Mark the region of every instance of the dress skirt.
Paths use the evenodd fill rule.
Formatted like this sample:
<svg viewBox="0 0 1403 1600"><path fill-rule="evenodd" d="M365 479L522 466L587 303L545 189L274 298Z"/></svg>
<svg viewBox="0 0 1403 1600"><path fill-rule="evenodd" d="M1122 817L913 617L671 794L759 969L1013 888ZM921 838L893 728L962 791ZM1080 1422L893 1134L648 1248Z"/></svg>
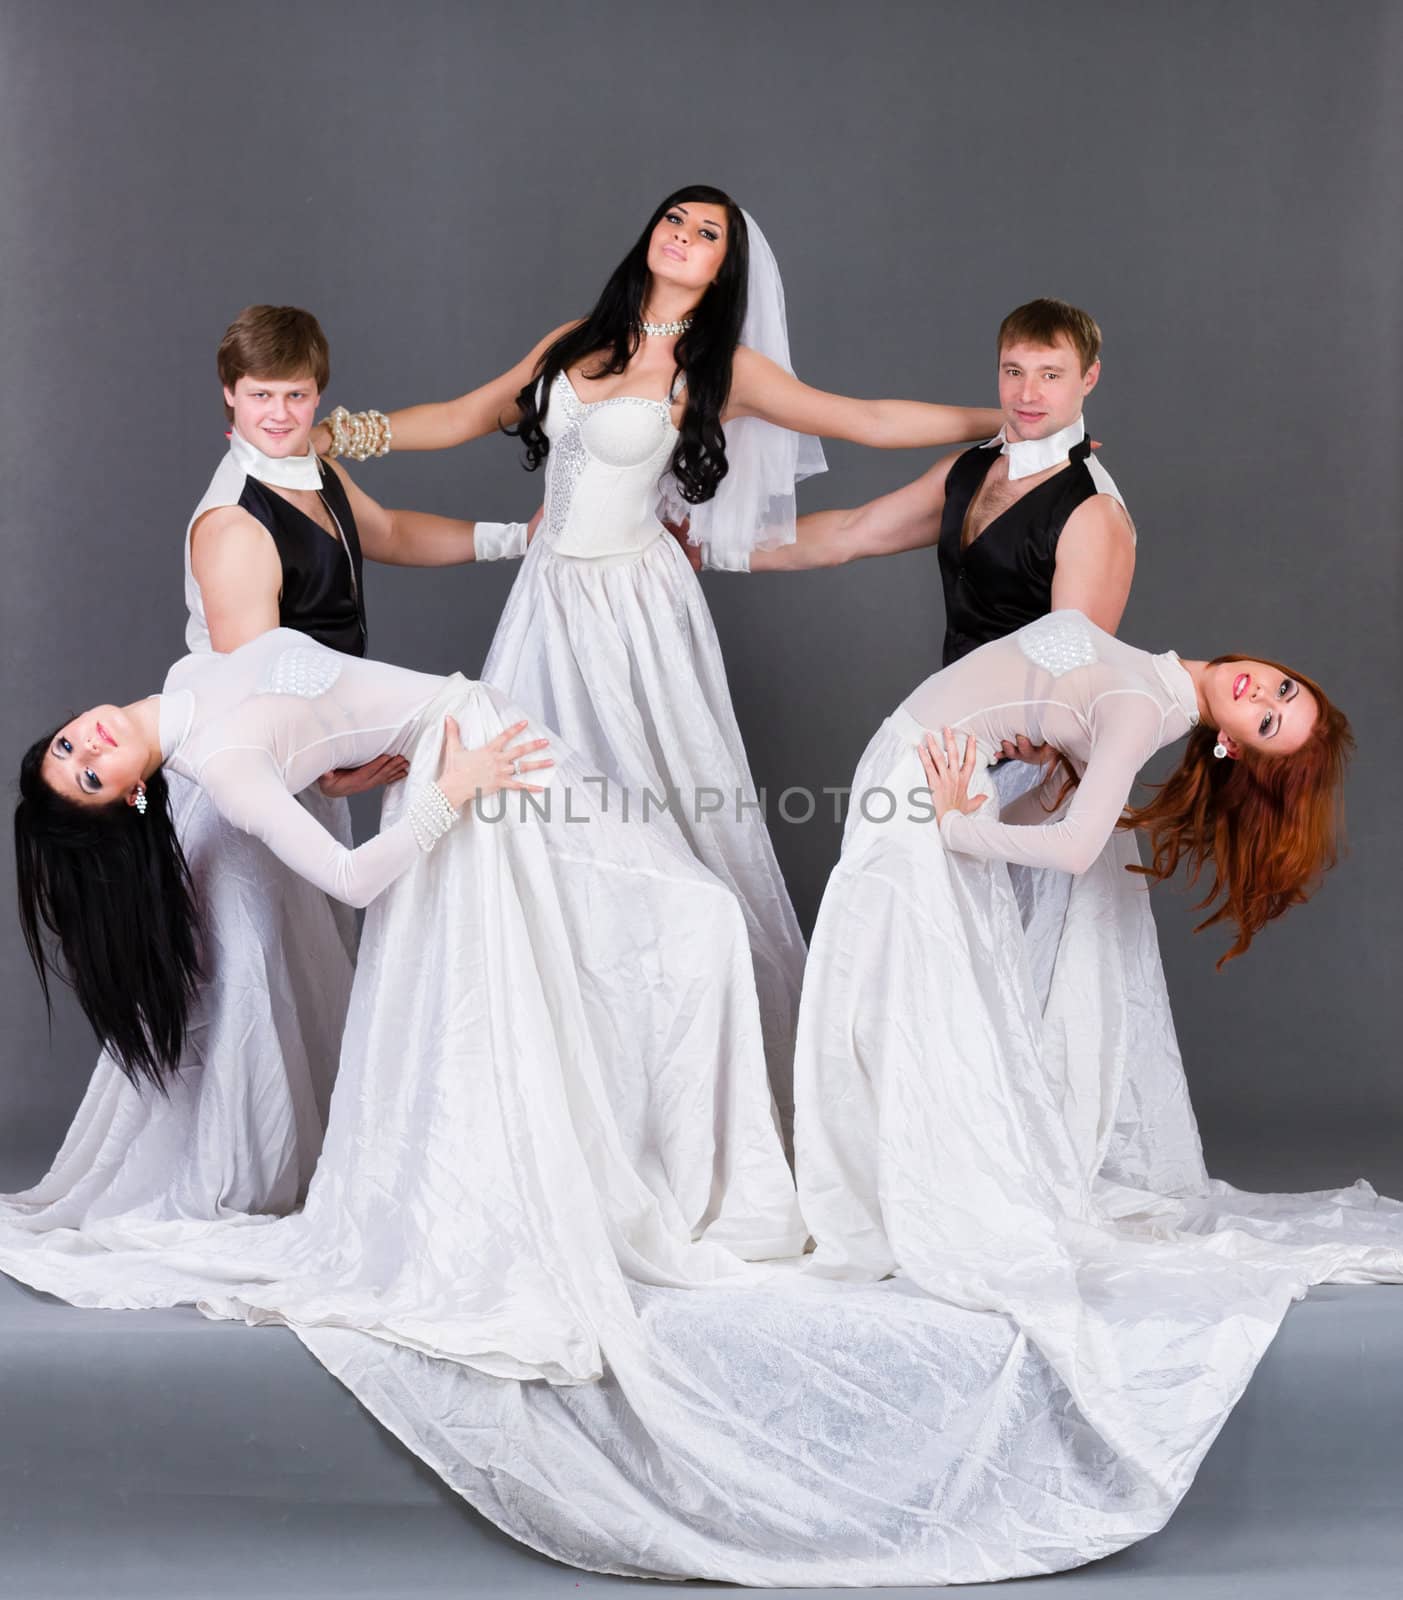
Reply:
<svg viewBox="0 0 1403 1600"><path fill-rule="evenodd" d="M791 1117L790 1064L806 950L759 806L735 715L715 627L696 576L673 538L662 535L637 555L588 559L559 556L542 536L533 541L505 606L483 672L483 679L555 730L609 786L608 803L617 813L658 821L737 897L746 920L773 1091L786 1129Z"/></svg>

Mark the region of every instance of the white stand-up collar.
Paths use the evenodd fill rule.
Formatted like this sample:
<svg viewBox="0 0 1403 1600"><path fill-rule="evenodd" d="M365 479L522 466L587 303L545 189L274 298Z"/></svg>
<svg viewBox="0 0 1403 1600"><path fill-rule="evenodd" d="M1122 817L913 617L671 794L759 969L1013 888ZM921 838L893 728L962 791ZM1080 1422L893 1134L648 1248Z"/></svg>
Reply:
<svg viewBox="0 0 1403 1600"><path fill-rule="evenodd" d="M159 741L163 763L169 760L188 735L194 711L194 696L190 690L168 689L159 694L158 717Z"/></svg>
<svg viewBox="0 0 1403 1600"><path fill-rule="evenodd" d="M234 460L247 474L266 484L282 488L320 490L321 477L316 456L310 449L305 455L279 458L269 456L245 439L232 425L229 437L230 452Z"/></svg>
<svg viewBox="0 0 1403 1600"><path fill-rule="evenodd" d="M991 447L998 444L1001 453L1009 458L1008 479L1016 481L1041 472L1066 460L1071 450L1085 438L1086 431L1083 418L1079 416L1075 421L1051 435L1041 439L1009 441L1004 427L987 444Z"/></svg>
<svg viewBox="0 0 1403 1600"><path fill-rule="evenodd" d="M1152 660L1161 679L1173 695L1190 728L1195 726L1201 721L1197 691L1192 678L1178 654L1172 650L1152 655Z"/></svg>

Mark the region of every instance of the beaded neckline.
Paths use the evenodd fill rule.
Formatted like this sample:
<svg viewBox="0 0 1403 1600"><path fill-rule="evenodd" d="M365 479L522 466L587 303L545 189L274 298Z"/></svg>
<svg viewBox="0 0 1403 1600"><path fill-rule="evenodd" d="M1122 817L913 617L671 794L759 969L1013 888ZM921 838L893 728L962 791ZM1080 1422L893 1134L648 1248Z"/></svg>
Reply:
<svg viewBox="0 0 1403 1600"><path fill-rule="evenodd" d="M557 382L562 383L570 398L579 409L586 410L617 404L628 404L648 406L662 412L669 426L672 426L672 401L632 395L617 395L594 401L587 401L581 398L566 372L562 369L557 375Z"/></svg>

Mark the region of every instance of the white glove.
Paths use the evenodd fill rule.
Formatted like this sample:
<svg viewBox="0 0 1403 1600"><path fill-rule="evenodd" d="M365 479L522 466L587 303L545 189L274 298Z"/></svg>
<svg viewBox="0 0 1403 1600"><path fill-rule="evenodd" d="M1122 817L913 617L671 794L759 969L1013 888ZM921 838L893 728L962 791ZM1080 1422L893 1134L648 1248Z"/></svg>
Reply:
<svg viewBox="0 0 1403 1600"><path fill-rule="evenodd" d="M475 560L479 562L522 557L526 554L528 527L526 523L518 522L507 523L486 521L476 521L474 525L474 544Z"/></svg>

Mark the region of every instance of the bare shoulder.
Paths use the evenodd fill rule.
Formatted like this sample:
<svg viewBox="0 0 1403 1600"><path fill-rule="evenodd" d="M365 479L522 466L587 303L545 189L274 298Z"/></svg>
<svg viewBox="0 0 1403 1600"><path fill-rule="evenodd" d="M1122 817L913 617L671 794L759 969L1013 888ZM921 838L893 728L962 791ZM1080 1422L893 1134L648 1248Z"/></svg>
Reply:
<svg viewBox="0 0 1403 1600"><path fill-rule="evenodd" d="M748 346L738 344L732 356L732 374L733 386L737 381L748 382L784 371L774 361Z"/></svg>
<svg viewBox="0 0 1403 1600"><path fill-rule="evenodd" d="M237 560L260 556L265 552L274 552L273 542L265 527L243 507L234 505L214 508L202 515L194 524L190 534L192 562Z"/></svg>
<svg viewBox="0 0 1403 1600"><path fill-rule="evenodd" d="M961 450L950 453L937 461L917 481L928 491L943 497L949 473L955 464L965 452Z"/></svg>
<svg viewBox="0 0 1403 1600"><path fill-rule="evenodd" d="M199 517L192 527L192 538L197 537L206 542L228 543L259 535L268 537L266 528L249 512L240 505L227 505L210 509Z"/></svg>
<svg viewBox="0 0 1403 1600"><path fill-rule="evenodd" d="M1090 497L1075 508L1067 520L1060 543L1070 536L1074 543L1084 543L1088 545L1135 545L1135 524L1120 499L1114 494L1102 492Z"/></svg>

